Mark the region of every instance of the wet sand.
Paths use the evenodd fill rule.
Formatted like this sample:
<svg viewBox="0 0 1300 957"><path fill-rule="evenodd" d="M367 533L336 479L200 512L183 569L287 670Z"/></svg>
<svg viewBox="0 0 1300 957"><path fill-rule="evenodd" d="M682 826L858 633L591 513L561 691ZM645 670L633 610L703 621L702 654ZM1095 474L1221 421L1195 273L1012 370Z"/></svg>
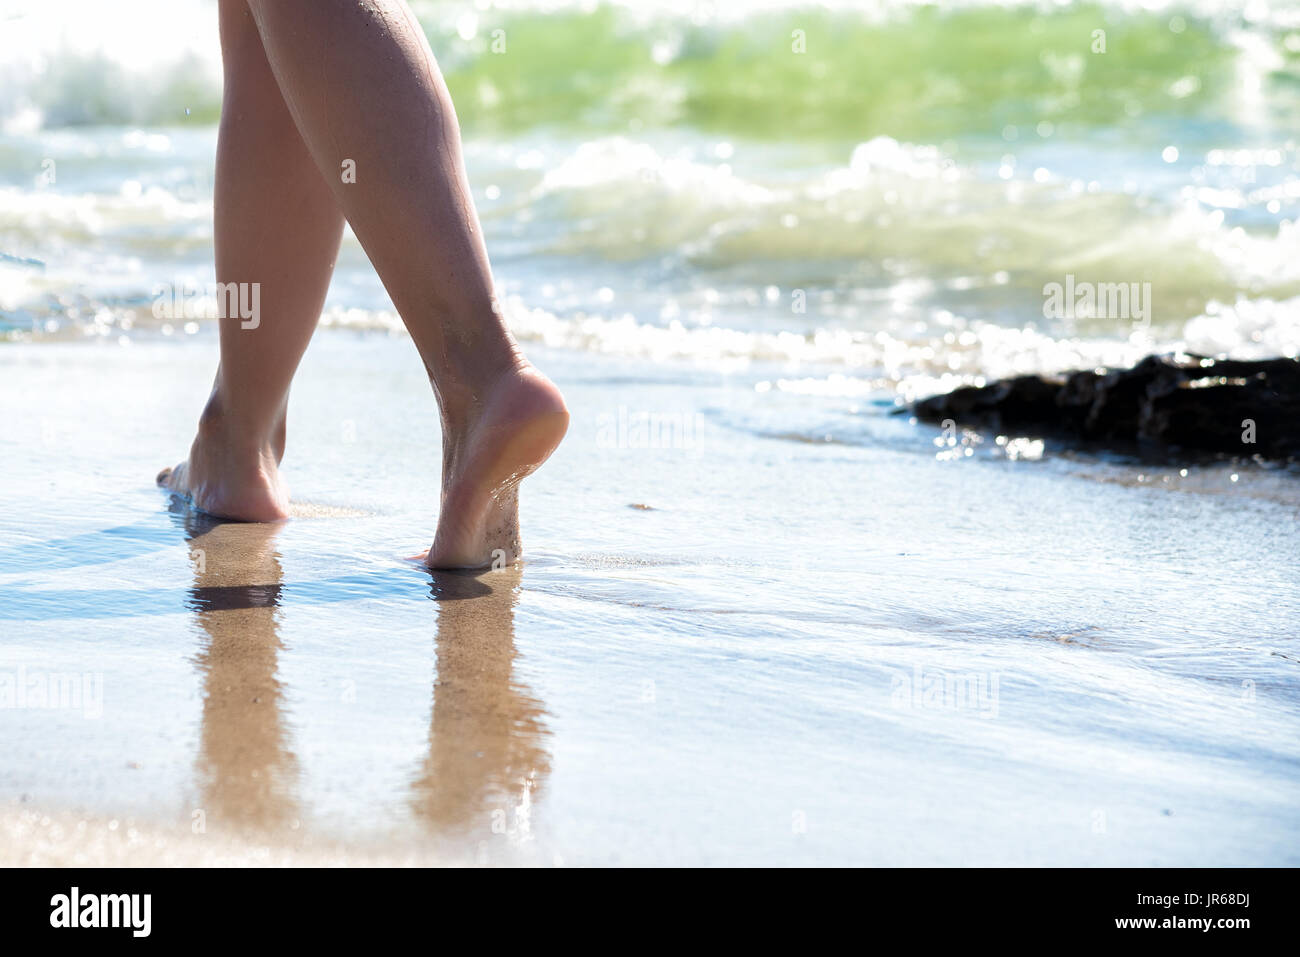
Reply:
<svg viewBox="0 0 1300 957"><path fill-rule="evenodd" d="M539 349L576 411L569 441L524 489L525 565L493 574L432 574L403 560L429 543L436 515L437 418L409 341L327 331L312 345L293 398L286 474L298 502L294 519L276 526L221 523L193 513L149 483L185 446L214 361L213 343L7 346L0 357L8 504L0 518L0 672L62 699L0 708L0 860L5 863L868 864L1297 864L1300 698L1294 477L1263 469L1177 470L1048 454L1038 461L936 453L932 432L883 414L830 417L826 406L754 388L771 370L719 374L666 364L651 370ZM662 449L618 440L618 408L693 416L693 441Z"/></svg>

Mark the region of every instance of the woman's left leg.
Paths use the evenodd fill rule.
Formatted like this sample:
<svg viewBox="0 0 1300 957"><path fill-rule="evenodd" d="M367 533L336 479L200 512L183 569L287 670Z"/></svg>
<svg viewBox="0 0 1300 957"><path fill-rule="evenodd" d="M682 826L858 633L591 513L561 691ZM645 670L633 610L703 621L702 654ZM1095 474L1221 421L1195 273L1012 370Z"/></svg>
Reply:
<svg viewBox="0 0 1300 957"><path fill-rule="evenodd" d="M246 0L220 0L220 24L225 83L217 150L214 202L216 273L218 284L244 284L245 303L258 302L258 315L248 319L236 314L220 320L220 365L187 462L159 474L158 483L191 497L197 508L224 518L269 522L287 517L288 495L278 469L285 448L285 422L290 382L314 330L328 290L344 222L343 213L298 132L269 64Z"/></svg>

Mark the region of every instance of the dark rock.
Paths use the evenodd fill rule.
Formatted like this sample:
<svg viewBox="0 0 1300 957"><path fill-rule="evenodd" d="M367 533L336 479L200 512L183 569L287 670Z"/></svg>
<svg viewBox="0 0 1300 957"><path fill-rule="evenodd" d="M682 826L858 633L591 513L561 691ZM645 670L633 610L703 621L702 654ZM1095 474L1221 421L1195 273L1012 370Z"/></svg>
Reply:
<svg viewBox="0 0 1300 957"><path fill-rule="evenodd" d="M948 417L961 422L985 423L994 425L1003 420L1016 423L1050 425L1055 421L1054 404L1060 385L1036 376L1023 376L998 382L982 387L961 387L946 395L933 397L917 403L918 415L937 421ZM920 411L923 407L927 410L934 408L933 415Z"/></svg>
<svg viewBox="0 0 1300 957"><path fill-rule="evenodd" d="M1081 371L1058 377L1022 376L921 399L911 409L922 420L938 423L950 420L960 425L1008 431L1031 430L1095 442L1143 442L1179 448L1280 458L1300 455L1300 360L1285 358L1262 360L1227 360L1182 354L1147 357L1130 369Z"/></svg>

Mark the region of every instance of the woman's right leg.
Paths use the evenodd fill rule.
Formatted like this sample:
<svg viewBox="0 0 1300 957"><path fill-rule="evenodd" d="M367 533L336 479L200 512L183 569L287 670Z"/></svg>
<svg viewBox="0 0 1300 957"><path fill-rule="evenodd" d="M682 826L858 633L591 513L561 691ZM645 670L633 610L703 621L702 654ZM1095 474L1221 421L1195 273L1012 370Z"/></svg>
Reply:
<svg viewBox="0 0 1300 957"><path fill-rule="evenodd" d="M569 417L559 390L524 360L499 313L486 251L462 162L459 132L453 105L423 34L403 0L249 0L270 64L306 144L380 276L422 356L439 403L443 426L441 508L436 535L425 560L433 567L473 567L518 558L517 485L548 457L564 435Z"/></svg>

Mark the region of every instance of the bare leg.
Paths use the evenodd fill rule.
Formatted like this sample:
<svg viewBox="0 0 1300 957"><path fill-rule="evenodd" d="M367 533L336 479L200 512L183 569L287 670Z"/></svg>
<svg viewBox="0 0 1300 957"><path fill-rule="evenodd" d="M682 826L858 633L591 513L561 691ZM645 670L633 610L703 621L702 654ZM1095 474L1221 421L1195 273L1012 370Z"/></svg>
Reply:
<svg viewBox="0 0 1300 957"><path fill-rule="evenodd" d="M517 484L549 456L567 430L568 414L557 388L525 361L498 312L488 260L462 162L458 125L448 92L421 30L403 0L249 0L271 67L306 144L378 272L420 352L439 402L444 430L441 511L433 546L424 558L433 567L473 567L491 563L498 548L507 562L518 558ZM343 173L355 169L355 182L346 182Z"/></svg>
<svg viewBox="0 0 1300 957"><path fill-rule="evenodd" d="M187 462L160 474L159 483L190 496L197 507L221 517L270 522L287 517L288 493L277 471L285 447L285 420L290 382L317 322L328 288L343 227L343 214L297 130L268 63L254 21L244 0L221 0L220 21L225 80L217 153L214 206L217 279L222 283L260 283L260 312L256 328L242 328L240 316L220 320L221 362Z"/></svg>

